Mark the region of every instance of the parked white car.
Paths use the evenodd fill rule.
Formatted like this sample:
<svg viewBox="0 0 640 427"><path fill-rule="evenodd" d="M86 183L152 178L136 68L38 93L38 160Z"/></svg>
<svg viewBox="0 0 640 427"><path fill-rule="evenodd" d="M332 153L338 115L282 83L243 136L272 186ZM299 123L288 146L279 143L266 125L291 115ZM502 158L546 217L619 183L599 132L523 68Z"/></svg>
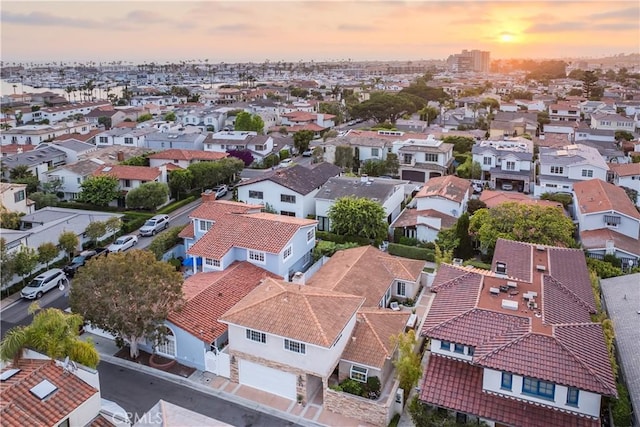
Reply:
<svg viewBox="0 0 640 427"><path fill-rule="evenodd" d="M137 236L131 235L126 235L120 237L113 243L107 248L109 252L121 252L131 248L137 244L138 240Z"/></svg>
<svg viewBox="0 0 640 427"><path fill-rule="evenodd" d="M28 299L39 299L45 293L63 284L67 284L68 280L63 270L58 268L53 268L37 276L25 287L21 291L21 297Z"/></svg>
<svg viewBox="0 0 640 427"><path fill-rule="evenodd" d="M286 167L287 167L293 164L293 160L290 158L288 158L283 160L279 163L279 167L283 168Z"/></svg>
<svg viewBox="0 0 640 427"><path fill-rule="evenodd" d="M139 231L141 236L148 236L155 235L156 233L169 227L169 215L156 215L151 218L145 222L145 224L141 227Z"/></svg>

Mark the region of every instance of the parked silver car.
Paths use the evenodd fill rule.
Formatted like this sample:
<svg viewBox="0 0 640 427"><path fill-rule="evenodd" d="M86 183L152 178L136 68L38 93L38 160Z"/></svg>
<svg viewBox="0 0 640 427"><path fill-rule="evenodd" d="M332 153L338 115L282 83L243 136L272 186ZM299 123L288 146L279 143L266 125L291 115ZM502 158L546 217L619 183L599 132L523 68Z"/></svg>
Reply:
<svg viewBox="0 0 640 427"><path fill-rule="evenodd" d="M156 215L145 222L145 224L141 227L139 231L141 236L149 236L154 235L158 232L163 230L169 227L169 215Z"/></svg>
<svg viewBox="0 0 640 427"><path fill-rule="evenodd" d="M47 271L37 276L25 287L21 290L21 297L28 299L39 299L45 293L63 284L67 284L68 282L66 275L62 269L55 268Z"/></svg>

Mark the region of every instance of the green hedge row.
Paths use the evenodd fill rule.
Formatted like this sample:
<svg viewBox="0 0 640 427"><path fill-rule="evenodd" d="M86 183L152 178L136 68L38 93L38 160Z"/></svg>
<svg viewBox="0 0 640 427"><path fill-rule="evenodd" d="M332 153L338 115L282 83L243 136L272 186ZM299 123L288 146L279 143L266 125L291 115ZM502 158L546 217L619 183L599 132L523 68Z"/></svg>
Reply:
<svg viewBox="0 0 640 427"><path fill-rule="evenodd" d="M370 239L358 236L354 236L340 235L324 231L316 231L316 236L318 239L330 241L340 244L351 242L360 244L361 245L370 245L371 241Z"/></svg>
<svg viewBox="0 0 640 427"><path fill-rule="evenodd" d="M435 262L435 254L433 250L427 249L393 243L389 243L388 248L388 252L389 254L412 259L424 260L426 261Z"/></svg>
<svg viewBox="0 0 640 427"><path fill-rule="evenodd" d="M158 214L168 214L192 202L196 200L197 196L190 196L182 200L174 202L162 208L157 211Z"/></svg>

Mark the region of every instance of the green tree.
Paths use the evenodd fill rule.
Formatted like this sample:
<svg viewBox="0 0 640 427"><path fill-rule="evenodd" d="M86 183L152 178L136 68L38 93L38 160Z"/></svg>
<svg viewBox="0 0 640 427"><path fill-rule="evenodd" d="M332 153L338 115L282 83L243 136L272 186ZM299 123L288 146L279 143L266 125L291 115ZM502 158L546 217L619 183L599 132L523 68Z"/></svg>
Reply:
<svg viewBox="0 0 640 427"><path fill-rule="evenodd" d="M104 222L105 224L105 230L107 234L111 235L110 239L111 241L115 240L116 235L118 231L122 228L123 223L121 219L115 216L108 219Z"/></svg>
<svg viewBox="0 0 640 427"><path fill-rule="evenodd" d="M155 210L159 206L166 202L169 194L169 190L167 184L156 182L147 182L134 189L129 191L126 196L126 204L128 208L135 209Z"/></svg>
<svg viewBox="0 0 640 427"><path fill-rule="evenodd" d="M76 275L70 294L70 304L73 311L80 314L93 325L103 329L128 342L130 347L130 357L135 358L139 356L138 343L143 339L162 340L166 331L162 324L171 312L179 310L183 303L182 284L183 280L182 275L170 264L157 260L151 251L135 250L111 254L107 257L97 257L82 268Z"/></svg>
<svg viewBox="0 0 640 427"><path fill-rule="evenodd" d="M145 122L146 121L153 120L153 116L151 114L147 113L146 113L139 116L136 121L139 123Z"/></svg>
<svg viewBox="0 0 640 427"><path fill-rule="evenodd" d="M413 388L418 382L422 375L421 362L421 355L415 350L416 342L415 330L411 329L407 332L392 336L392 343L398 348L398 356L393 362L396 369L396 376L399 382L399 385L404 391L405 400Z"/></svg>
<svg viewBox="0 0 640 427"><path fill-rule="evenodd" d="M91 221L87 226L85 230L86 235L93 243L94 247L97 247L99 239L106 234L107 231L106 222L102 221Z"/></svg>
<svg viewBox="0 0 640 427"><path fill-rule="evenodd" d="M469 218L469 214L465 212L465 213L460 216L457 221L455 227L456 236L459 242L459 243L454 251L455 257L465 260L470 259L473 255L472 241L468 231L470 219Z"/></svg>
<svg viewBox="0 0 640 427"><path fill-rule="evenodd" d="M261 135L264 131L264 122L259 115L253 115L247 112L243 111L237 114L234 124L234 129L237 131L254 131Z"/></svg>
<svg viewBox="0 0 640 427"><path fill-rule="evenodd" d="M330 208L328 214L333 232L340 235L353 236L357 236L372 239L377 246L388 237L388 228L385 211L379 203L367 198L344 197L338 198Z"/></svg>
<svg viewBox="0 0 640 427"><path fill-rule="evenodd" d="M172 195L174 197L178 200L180 200L180 195L188 192L192 188L193 184L193 176L192 172L188 169L181 170L176 170L171 172L169 179L168 185Z"/></svg>
<svg viewBox="0 0 640 427"><path fill-rule="evenodd" d="M393 176L397 176L399 171L400 163L399 165L399 160L397 154L393 153L387 153L387 155L385 161L385 170L386 174Z"/></svg>
<svg viewBox="0 0 640 427"><path fill-rule="evenodd" d="M181 243L182 239L178 236L184 227L185 226L175 226L177 227L172 227L167 230L160 233L155 237L147 249L154 254L157 260L160 261L165 253L166 252L175 246Z"/></svg>
<svg viewBox="0 0 640 427"><path fill-rule="evenodd" d="M448 136L443 139L443 143L454 144L453 151L461 154L464 153L470 153L475 141L472 137L453 136Z"/></svg>
<svg viewBox="0 0 640 427"><path fill-rule="evenodd" d="M467 207L467 211L469 215L473 215L476 211L480 209L487 208L487 207L486 203L478 199L470 199L468 202Z"/></svg>
<svg viewBox="0 0 640 427"><path fill-rule="evenodd" d="M44 182L40 184L41 191L44 193L49 194L55 194L62 190L63 184L61 180L57 179L54 180L45 182ZM32 195L29 197L32 198Z"/></svg>
<svg viewBox="0 0 640 427"><path fill-rule="evenodd" d="M342 145L335 148L335 160L334 164L345 169L352 169L354 162L354 153L352 147L346 145Z"/></svg>
<svg viewBox="0 0 640 427"><path fill-rule="evenodd" d="M498 100L494 98L485 98L480 102L480 106L488 110L498 110L500 106L500 104Z"/></svg>
<svg viewBox="0 0 640 427"><path fill-rule="evenodd" d="M385 161L378 159L369 159L364 161L361 168L361 173L370 176L375 177L386 174L386 165Z"/></svg>
<svg viewBox="0 0 640 427"><path fill-rule="evenodd" d="M15 230L17 230L20 228L20 224L21 214L18 212L10 212L0 205L1 206L0 219L0 228Z"/></svg>
<svg viewBox="0 0 640 427"><path fill-rule="evenodd" d="M36 192L38 188L39 182L38 178L34 176L32 172L27 165L19 165L9 171L9 177L11 182L21 184L27 184L26 193L29 194Z"/></svg>
<svg viewBox="0 0 640 427"><path fill-rule="evenodd" d="M566 247L576 247L576 243L573 237L574 227L572 220L564 215L562 209L554 207L545 207L513 203L505 203L490 209L481 209L475 212L471 218L469 228L469 232L480 244L482 250L492 254L497 238L502 238L524 242Z"/></svg>
<svg viewBox="0 0 640 427"><path fill-rule="evenodd" d="M50 262L54 260L59 254L60 250L54 243L49 242L45 242L38 246L37 253L38 251L38 262L45 264L48 269Z"/></svg>
<svg viewBox="0 0 640 427"><path fill-rule="evenodd" d="M310 130L303 130L296 132L293 136L294 146L299 154L305 151L309 148L309 145L312 140L314 136L314 132Z"/></svg>
<svg viewBox="0 0 640 427"><path fill-rule="evenodd" d="M98 124L104 126L105 130L109 130L111 128L112 124L112 120L110 117L104 116L102 116L98 118Z"/></svg>
<svg viewBox="0 0 640 427"><path fill-rule="evenodd" d="M118 187L119 185L119 181L117 177L109 175L99 175L90 177L85 180L80 184L81 190L79 199L83 202L93 204L97 206L108 206L110 202L117 198L119 195Z"/></svg>
<svg viewBox="0 0 640 427"><path fill-rule="evenodd" d="M35 206L37 210L49 206L57 206L59 201L59 200L55 194L51 193L37 192L29 194L29 198L35 202Z"/></svg>
<svg viewBox="0 0 640 427"><path fill-rule="evenodd" d="M427 125L431 125L439 115L439 110L436 108L432 106L427 106L425 107L419 111L420 115L420 120L426 121Z"/></svg>
<svg viewBox="0 0 640 427"><path fill-rule="evenodd" d="M218 164L218 162L200 162L196 163L193 163L188 166L188 169L191 173L193 177L193 183L201 188L201 190L215 186L223 180L222 168Z"/></svg>
<svg viewBox="0 0 640 427"><path fill-rule="evenodd" d="M22 245L19 251L15 253L14 260L14 265L15 273L22 277L23 283L25 278L25 277L32 273L36 267L38 263L38 255L35 249Z"/></svg>
<svg viewBox="0 0 640 427"><path fill-rule="evenodd" d="M79 238L74 232L70 231L65 231L59 235L58 244L61 249L67 253L69 259L71 259L76 249L79 245Z"/></svg>
<svg viewBox="0 0 640 427"><path fill-rule="evenodd" d="M33 303L29 308L29 314L34 314L31 324L24 326L18 326L9 330L0 344L0 358L4 361L11 360L18 361L22 356L25 349L30 348L42 353L53 359L60 359L65 357L95 370L99 362L99 354L91 342L84 341L79 338L79 330L83 323L82 317L76 314L68 314L56 308L40 309L37 303Z"/></svg>
<svg viewBox="0 0 640 427"><path fill-rule="evenodd" d="M595 71L589 70L584 72L582 79L583 85L583 90L585 98L590 98L598 80L598 76L595 73Z"/></svg>
<svg viewBox="0 0 640 427"><path fill-rule="evenodd" d="M615 140L619 142L622 141L631 141L635 138L634 137L632 133L628 131L615 131Z"/></svg>
<svg viewBox="0 0 640 427"><path fill-rule="evenodd" d="M14 264L14 254L9 252L7 247L5 238L0 237L0 283L3 287L8 285L10 280L12 279L15 273Z"/></svg>
<svg viewBox="0 0 640 427"><path fill-rule="evenodd" d="M165 121L169 121L171 122L176 121L176 115L173 111L169 111L171 112L166 113L163 118Z"/></svg>

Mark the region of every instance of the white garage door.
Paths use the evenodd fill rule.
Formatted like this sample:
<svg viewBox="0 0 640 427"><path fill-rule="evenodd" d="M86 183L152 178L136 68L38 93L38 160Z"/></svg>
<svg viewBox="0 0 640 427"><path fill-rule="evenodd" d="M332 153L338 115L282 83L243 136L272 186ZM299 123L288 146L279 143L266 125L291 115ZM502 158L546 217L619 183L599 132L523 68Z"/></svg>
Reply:
<svg viewBox="0 0 640 427"><path fill-rule="evenodd" d="M296 400L296 375L284 372L244 360L239 360L239 383L245 385L258 389L287 398L292 400Z"/></svg>

